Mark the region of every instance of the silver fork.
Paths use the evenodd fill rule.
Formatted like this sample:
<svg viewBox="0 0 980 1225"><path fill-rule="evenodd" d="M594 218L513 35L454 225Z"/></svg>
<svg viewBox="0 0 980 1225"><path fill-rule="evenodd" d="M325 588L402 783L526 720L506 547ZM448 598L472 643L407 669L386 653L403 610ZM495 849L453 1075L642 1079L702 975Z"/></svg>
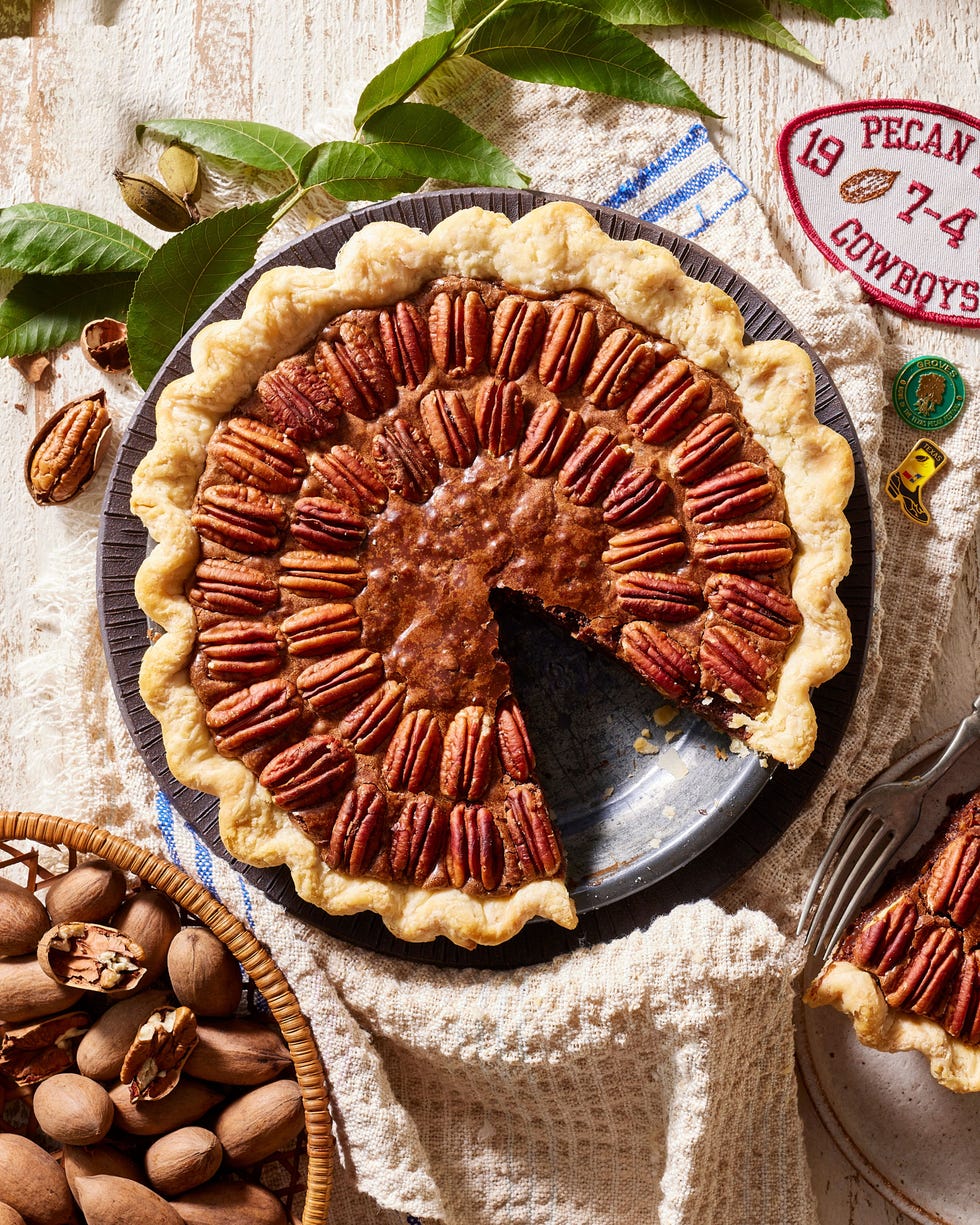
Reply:
<svg viewBox="0 0 980 1225"><path fill-rule="evenodd" d="M822 960L836 945L853 913L870 890L893 855L919 823L923 796L967 746L980 738L980 699L980 695L974 700L972 712L963 719L943 753L928 771L909 780L873 785L856 798L846 811L816 872L804 901L797 932ZM826 881L815 909L814 904L825 876ZM831 875L826 877L836 857L837 861Z"/></svg>

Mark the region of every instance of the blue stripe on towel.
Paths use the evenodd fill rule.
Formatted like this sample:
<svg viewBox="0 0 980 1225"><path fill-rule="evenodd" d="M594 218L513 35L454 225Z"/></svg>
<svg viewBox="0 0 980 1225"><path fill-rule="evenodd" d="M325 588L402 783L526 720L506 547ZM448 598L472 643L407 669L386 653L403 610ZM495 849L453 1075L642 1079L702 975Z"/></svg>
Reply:
<svg viewBox="0 0 980 1225"><path fill-rule="evenodd" d="M174 825L174 813L171 805L165 794L157 791L156 798L157 823L164 841L169 858L180 869L182 865L178 851Z"/></svg>
<svg viewBox="0 0 980 1225"><path fill-rule="evenodd" d="M624 183L602 203L607 207L622 208L632 200L652 182L679 164L697 150L708 143L708 132L702 124L696 123L677 144L643 168L632 178Z"/></svg>

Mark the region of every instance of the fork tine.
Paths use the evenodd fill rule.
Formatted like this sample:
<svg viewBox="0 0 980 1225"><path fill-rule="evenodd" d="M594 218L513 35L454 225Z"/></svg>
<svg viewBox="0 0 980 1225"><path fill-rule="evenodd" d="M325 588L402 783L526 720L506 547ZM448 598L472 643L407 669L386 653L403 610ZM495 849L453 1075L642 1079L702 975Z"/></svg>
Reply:
<svg viewBox="0 0 980 1225"><path fill-rule="evenodd" d="M814 948L820 958L825 958L835 945L851 917L864 897L867 890L891 855L896 839L896 832L888 826L880 826L869 841L844 882L837 891L832 905L822 923L819 936L814 943Z"/></svg>
<svg viewBox="0 0 980 1225"><path fill-rule="evenodd" d="M803 937L805 943L809 943L817 922L817 914L811 914L820 886L827 874L839 849L857 824L859 818L868 811L862 803L853 803L844 814L815 872L803 904L796 935ZM826 887L823 896L828 896Z"/></svg>

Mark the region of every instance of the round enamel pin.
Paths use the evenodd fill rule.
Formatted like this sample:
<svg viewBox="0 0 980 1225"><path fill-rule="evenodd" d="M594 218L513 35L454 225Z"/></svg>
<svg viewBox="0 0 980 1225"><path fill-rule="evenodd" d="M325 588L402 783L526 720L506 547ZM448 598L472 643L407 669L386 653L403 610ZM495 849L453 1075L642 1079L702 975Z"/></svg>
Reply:
<svg viewBox="0 0 980 1225"><path fill-rule="evenodd" d="M949 425L962 411L965 401L964 383L958 369L946 359L934 355L915 358L905 364L896 375L892 389L892 402L900 417L914 429L939 430Z"/></svg>

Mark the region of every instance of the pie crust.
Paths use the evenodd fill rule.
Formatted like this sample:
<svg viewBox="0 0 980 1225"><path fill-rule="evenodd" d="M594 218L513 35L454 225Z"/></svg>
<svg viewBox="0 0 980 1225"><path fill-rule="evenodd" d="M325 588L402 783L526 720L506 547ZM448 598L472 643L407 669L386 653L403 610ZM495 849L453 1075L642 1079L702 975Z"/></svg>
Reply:
<svg viewBox="0 0 980 1225"><path fill-rule="evenodd" d="M335 269L277 268L262 275L249 294L242 318L210 324L193 339L191 374L168 385L158 399L156 444L134 473L132 506L158 544L140 569L135 588L140 605L164 633L146 651L140 675L141 695L162 726L169 767L181 783L220 796L220 834L231 853L258 867L288 864L300 895L333 914L372 910L403 940L427 940L441 934L463 945L499 943L538 915L574 927L575 909L558 874L526 881L506 894L449 887L430 888L328 868L316 846L241 760L218 752L192 672L198 648L198 622L187 592L203 549L193 520L206 490L210 443L220 423L254 394L261 377L313 344L331 322L350 312L381 309L423 293L442 278L451 286L487 285L534 300L590 295L650 337L658 338L740 409L754 454L761 448L766 462L744 466L760 470L795 544L784 579L801 618L758 706L742 710L739 695L729 690L700 697L700 710L762 754L796 767L811 753L817 731L809 690L839 672L850 654L849 624L835 589L850 565L850 539L844 509L854 479L848 443L815 419L813 369L804 351L786 341L743 343L743 322L735 303L717 287L687 277L671 254L649 243L613 241L581 207L557 202L540 207L514 223L497 214L473 208L452 215L427 235L399 224L379 221L364 228L339 252Z"/></svg>

